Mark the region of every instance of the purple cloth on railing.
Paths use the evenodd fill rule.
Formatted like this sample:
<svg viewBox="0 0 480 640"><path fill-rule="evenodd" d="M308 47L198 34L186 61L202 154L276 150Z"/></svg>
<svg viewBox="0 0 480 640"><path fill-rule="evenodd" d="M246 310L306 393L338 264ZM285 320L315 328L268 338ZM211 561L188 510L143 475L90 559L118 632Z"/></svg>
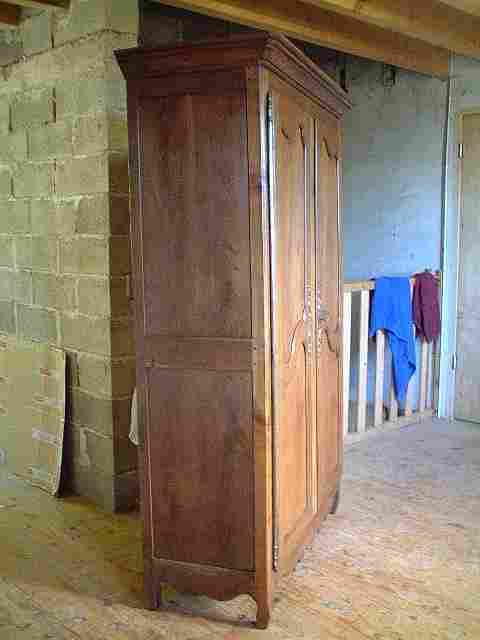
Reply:
<svg viewBox="0 0 480 640"><path fill-rule="evenodd" d="M392 355L394 386L398 402L404 404L409 381L416 370L416 355L413 331L410 282L409 278L387 277L376 278L370 317L370 336L374 336L378 330L384 330Z"/></svg>
<svg viewBox="0 0 480 640"><path fill-rule="evenodd" d="M440 335L440 313L438 295L438 282L435 276L429 272L425 272L416 275L415 280L413 296L413 316L418 337L430 343Z"/></svg>

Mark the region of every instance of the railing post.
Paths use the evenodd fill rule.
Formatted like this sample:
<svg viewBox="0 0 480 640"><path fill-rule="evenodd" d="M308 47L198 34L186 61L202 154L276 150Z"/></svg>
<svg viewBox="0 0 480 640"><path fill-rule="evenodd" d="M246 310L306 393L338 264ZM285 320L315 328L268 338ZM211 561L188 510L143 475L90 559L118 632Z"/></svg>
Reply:
<svg viewBox="0 0 480 640"><path fill-rule="evenodd" d="M351 318L352 294L349 290L344 292L343 309L343 394L343 431L345 435L348 433L349 426L350 378L350 365L351 343Z"/></svg>
<svg viewBox="0 0 480 640"><path fill-rule="evenodd" d="M421 344L421 353L420 376L420 389L419 410L420 414L426 410L427 391L428 373L428 343L422 339Z"/></svg>
<svg viewBox="0 0 480 640"><path fill-rule="evenodd" d="M407 389L406 399L405 406L405 416L411 417L413 413L413 401L414 381L414 377L413 375L409 382ZM410 281L410 292L411 304L413 300L413 296L414 280L413 277ZM412 317L414 344L416 350L416 331L415 326L413 322L413 317ZM413 316L413 311L411 315Z"/></svg>
<svg viewBox="0 0 480 640"><path fill-rule="evenodd" d="M390 388L389 407L389 421L397 421L398 417L398 410L399 410L397 398L396 398L394 381L393 372L393 361L392 363L391 384Z"/></svg>
<svg viewBox="0 0 480 640"><path fill-rule="evenodd" d="M413 396L414 390L414 385L415 373L410 380L408 385L405 406L405 416L411 417L413 414L413 408L414 400Z"/></svg>
<svg viewBox="0 0 480 640"><path fill-rule="evenodd" d="M367 385L368 363L368 341L369 319L369 308L370 294L369 290L362 290L360 296L360 325L359 348L358 394L357 395L358 402L357 411L357 432L364 432L366 428L367 402Z"/></svg>
<svg viewBox="0 0 480 640"><path fill-rule="evenodd" d="M433 342L428 344L428 365L427 386L426 409L432 409L433 403L433 350Z"/></svg>
<svg viewBox="0 0 480 640"><path fill-rule="evenodd" d="M432 342L432 391L431 389L432 397L431 407L434 411L438 410L438 403L439 381L439 359L440 355L439 350L439 343L438 339Z"/></svg>
<svg viewBox="0 0 480 640"><path fill-rule="evenodd" d="M376 360L375 383L375 393L374 426L380 426L384 421L383 409L384 393L384 385L385 341L385 335L383 331L379 330L376 334Z"/></svg>

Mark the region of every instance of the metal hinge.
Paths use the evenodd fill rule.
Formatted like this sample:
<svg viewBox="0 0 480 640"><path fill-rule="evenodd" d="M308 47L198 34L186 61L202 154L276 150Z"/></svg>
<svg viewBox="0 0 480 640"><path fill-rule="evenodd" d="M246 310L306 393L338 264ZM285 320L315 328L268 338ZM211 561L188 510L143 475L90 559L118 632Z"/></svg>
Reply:
<svg viewBox="0 0 480 640"><path fill-rule="evenodd" d="M462 159L464 156L464 145L463 143L459 143L458 146L458 158Z"/></svg>
<svg viewBox="0 0 480 640"><path fill-rule="evenodd" d="M273 566L274 570L278 570L279 554L279 547L278 542L275 542L273 546Z"/></svg>
<svg viewBox="0 0 480 640"><path fill-rule="evenodd" d="M267 94L267 104L266 102L267 110L267 120L269 123L272 122L273 118L273 109L272 98L271 94Z"/></svg>
<svg viewBox="0 0 480 640"><path fill-rule="evenodd" d="M455 353L453 354L452 355L452 359L451 366L453 371L455 371L457 367L457 354Z"/></svg>

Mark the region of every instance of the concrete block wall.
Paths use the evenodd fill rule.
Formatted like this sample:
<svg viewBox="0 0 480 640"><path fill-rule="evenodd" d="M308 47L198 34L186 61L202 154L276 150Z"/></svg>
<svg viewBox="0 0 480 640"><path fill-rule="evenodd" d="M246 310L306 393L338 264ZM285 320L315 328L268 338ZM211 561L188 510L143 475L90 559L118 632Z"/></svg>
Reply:
<svg viewBox="0 0 480 640"><path fill-rule="evenodd" d="M137 0L71 0L70 9L27 13L18 31L2 34L0 44L0 333L37 340L61 347L68 353L68 418L66 428L65 481L75 492L89 497L108 510L127 508L137 496L136 450L128 441L130 398L135 381L133 336L129 300L129 208L128 155L125 84L113 56L114 49L136 46L138 27Z"/></svg>

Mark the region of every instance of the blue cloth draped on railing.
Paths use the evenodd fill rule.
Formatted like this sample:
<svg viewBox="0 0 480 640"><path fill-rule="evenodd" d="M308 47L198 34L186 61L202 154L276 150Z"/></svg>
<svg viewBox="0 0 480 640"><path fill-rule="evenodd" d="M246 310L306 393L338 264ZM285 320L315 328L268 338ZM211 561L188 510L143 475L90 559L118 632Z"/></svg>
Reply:
<svg viewBox="0 0 480 640"><path fill-rule="evenodd" d="M394 386L398 402L403 405L409 382L416 370L416 354L413 330L410 284L409 278L397 277L381 277L376 280L372 303L370 318L370 337L374 336L379 329L385 331L392 356Z"/></svg>

